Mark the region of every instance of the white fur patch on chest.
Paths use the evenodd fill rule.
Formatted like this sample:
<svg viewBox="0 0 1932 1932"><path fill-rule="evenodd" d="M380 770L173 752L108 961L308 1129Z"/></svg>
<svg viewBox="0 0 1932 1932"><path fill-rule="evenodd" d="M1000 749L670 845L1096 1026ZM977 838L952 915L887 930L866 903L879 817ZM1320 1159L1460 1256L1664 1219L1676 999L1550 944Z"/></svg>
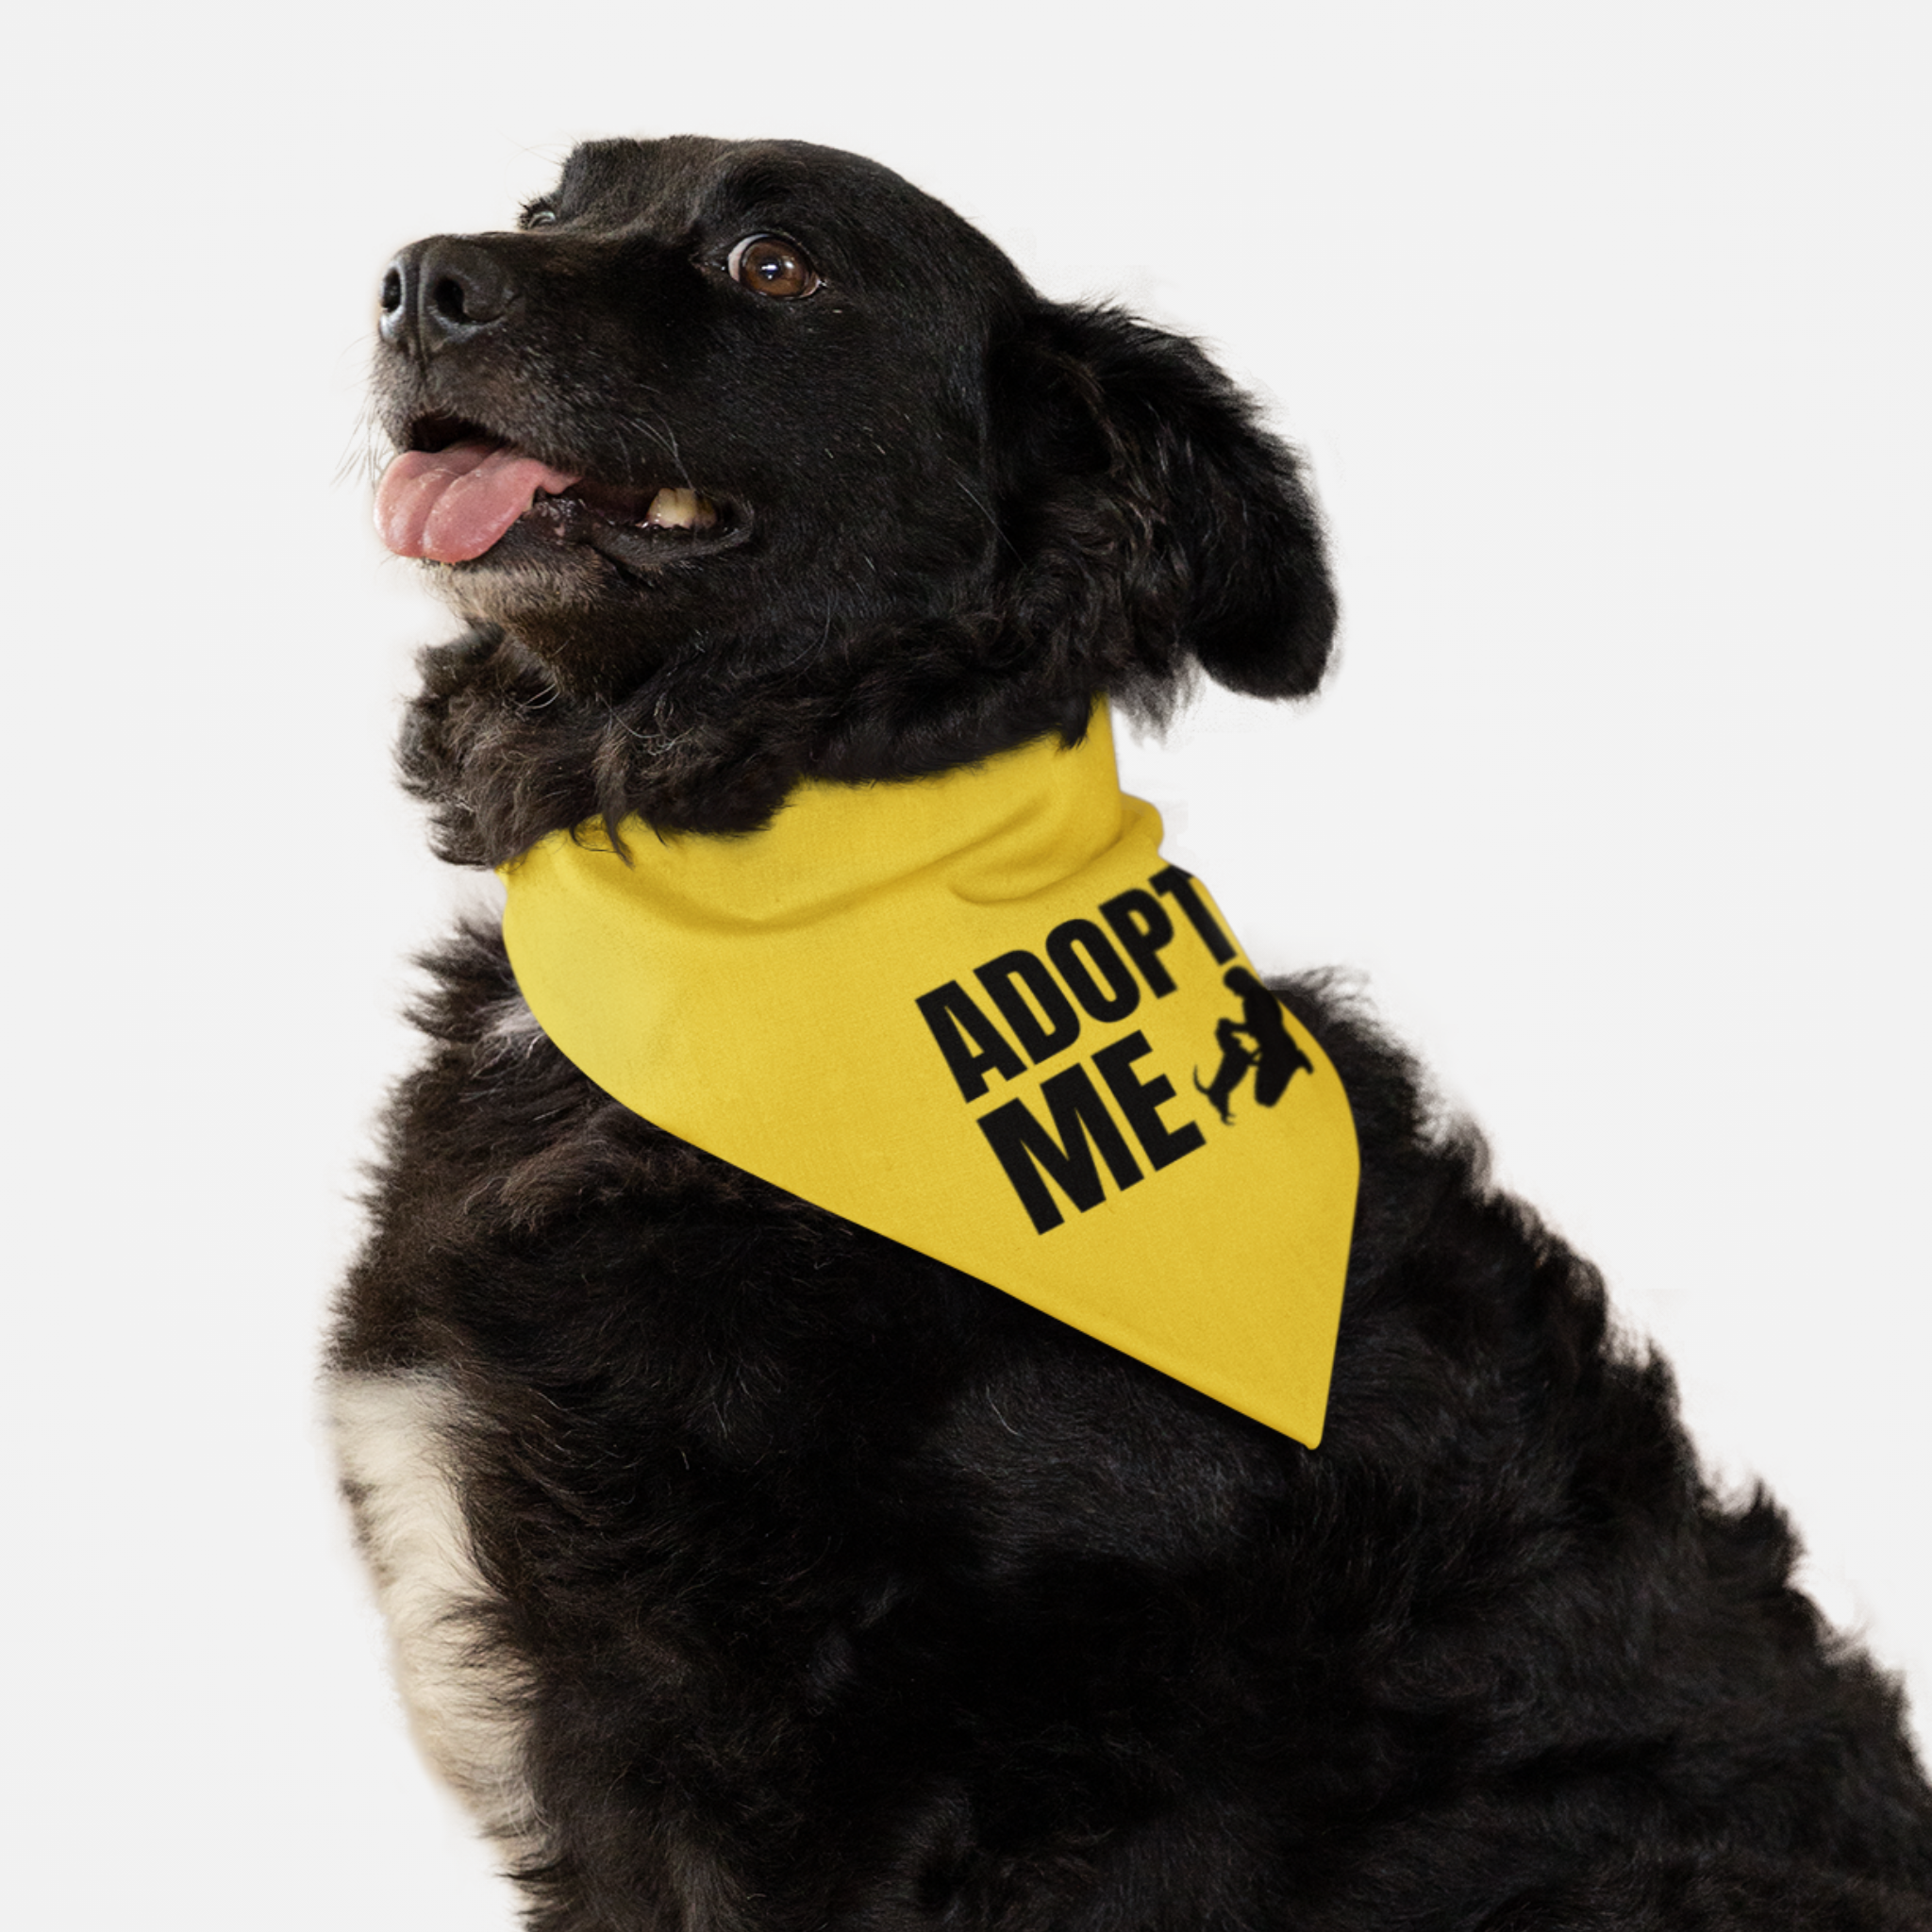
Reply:
<svg viewBox="0 0 1932 1932"><path fill-rule="evenodd" d="M431 1373L343 1374L332 1378L327 1392L341 1480L391 1636L397 1684L421 1749L504 1850L511 1867L541 1862L543 1834L524 1765L526 1691L517 1659L497 1640L491 1614L495 1597L478 1566L461 1507L459 1478L464 1414L461 1399L444 1379Z"/></svg>

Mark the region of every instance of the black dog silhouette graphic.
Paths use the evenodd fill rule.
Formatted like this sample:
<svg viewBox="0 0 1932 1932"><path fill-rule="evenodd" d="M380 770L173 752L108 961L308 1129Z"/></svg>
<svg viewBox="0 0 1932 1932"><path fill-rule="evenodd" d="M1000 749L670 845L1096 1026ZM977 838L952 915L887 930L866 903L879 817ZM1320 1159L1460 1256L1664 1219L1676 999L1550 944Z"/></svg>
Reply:
<svg viewBox="0 0 1932 1932"><path fill-rule="evenodd" d="M1254 1098L1260 1106L1271 1108L1279 1101L1296 1071L1313 1072L1313 1065L1287 1031L1278 999L1245 967L1234 966L1224 976L1224 984L1242 999L1241 1020L1222 1019L1216 1026L1216 1039L1223 1057L1210 1084L1203 1087L1196 1068L1193 1083L1214 1107L1223 1124L1232 1124L1231 1099L1251 1070L1255 1074Z"/></svg>

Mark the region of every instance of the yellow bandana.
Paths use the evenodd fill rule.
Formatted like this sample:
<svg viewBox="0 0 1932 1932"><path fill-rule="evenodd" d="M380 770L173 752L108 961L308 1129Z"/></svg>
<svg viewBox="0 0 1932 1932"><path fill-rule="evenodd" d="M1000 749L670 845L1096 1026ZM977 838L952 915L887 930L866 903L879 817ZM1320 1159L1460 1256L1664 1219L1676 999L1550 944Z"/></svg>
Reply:
<svg viewBox="0 0 1932 1932"><path fill-rule="evenodd" d="M1352 1116L1339 1078L1318 1043L1260 983L1200 883L1160 858L1158 813L1120 791L1105 708L1079 748L1044 738L971 769L876 787L802 782L769 830L744 837L659 836L634 819L621 827L629 863L594 824L549 837L507 867L506 941L521 990L546 1033L574 1063L631 1110L799 1196L976 1276L1313 1448L1322 1433L1359 1169Z"/></svg>

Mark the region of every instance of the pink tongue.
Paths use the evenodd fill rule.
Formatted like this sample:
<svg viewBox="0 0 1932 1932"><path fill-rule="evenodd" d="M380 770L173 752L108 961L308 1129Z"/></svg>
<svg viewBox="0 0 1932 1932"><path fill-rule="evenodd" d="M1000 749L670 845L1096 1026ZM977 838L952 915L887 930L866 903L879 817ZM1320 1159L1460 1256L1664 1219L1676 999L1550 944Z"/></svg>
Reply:
<svg viewBox="0 0 1932 1932"><path fill-rule="evenodd" d="M375 524L386 545L398 555L451 563L475 558L491 548L529 507L537 491L558 493L580 479L508 447L468 441L434 453L408 451L391 462L376 489Z"/></svg>

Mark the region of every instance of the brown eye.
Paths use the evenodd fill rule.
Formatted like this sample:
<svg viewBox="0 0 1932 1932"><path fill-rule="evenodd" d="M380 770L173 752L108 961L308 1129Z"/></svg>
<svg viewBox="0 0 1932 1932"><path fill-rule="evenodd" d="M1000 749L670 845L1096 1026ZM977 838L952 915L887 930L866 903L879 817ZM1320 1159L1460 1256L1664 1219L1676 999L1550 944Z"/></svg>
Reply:
<svg viewBox="0 0 1932 1932"><path fill-rule="evenodd" d="M739 242L727 259L727 273L740 283L767 295L783 299L797 299L811 294L820 285L819 275L798 245L778 236L759 235Z"/></svg>

